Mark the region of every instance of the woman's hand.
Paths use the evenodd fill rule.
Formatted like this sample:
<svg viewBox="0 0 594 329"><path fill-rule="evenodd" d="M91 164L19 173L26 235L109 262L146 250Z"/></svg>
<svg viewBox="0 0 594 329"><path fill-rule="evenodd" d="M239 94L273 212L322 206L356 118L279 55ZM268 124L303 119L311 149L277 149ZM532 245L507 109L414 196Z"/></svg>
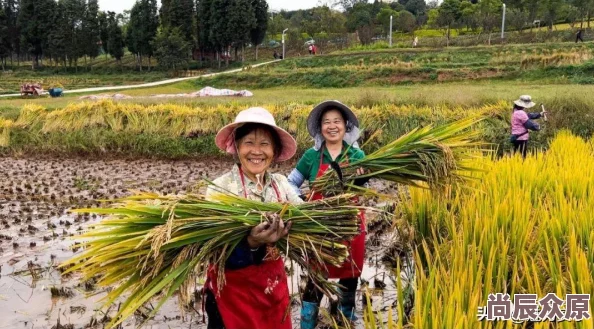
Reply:
<svg viewBox="0 0 594 329"><path fill-rule="evenodd" d="M363 186L371 179L368 177L360 178L356 178L358 177L366 174L365 169L361 167L357 168L355 177L353 183L357 186Z"/></svg>
<svg viewBox="0 0 594 329"><path fill-rule="evenodd" d="M274 214L266 217L271 218L271 222L264 222L258 225L252 229L248 238L248 243L252 249L261 247L262 245L271 244L275 243L283 237L287 235L291 227L292 223L288 222L286 225L278 215L279 214Z"/></svg>

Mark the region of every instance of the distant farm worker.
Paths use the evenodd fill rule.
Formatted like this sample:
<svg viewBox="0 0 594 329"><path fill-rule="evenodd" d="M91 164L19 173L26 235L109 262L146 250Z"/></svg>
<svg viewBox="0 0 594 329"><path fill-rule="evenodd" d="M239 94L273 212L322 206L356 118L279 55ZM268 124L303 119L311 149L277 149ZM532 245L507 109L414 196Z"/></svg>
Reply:
<svg viewBox="0 0 594 329"><path fill-rule="evenodd" d="M534 107L535 103L531 101L531 96L527 95L522 95L518 100L514 101L514 107L511 122L511 136L510 140L514 148L514 152L520 151L523 157L525 158L527 153L527 145L529 138L529 130L537 131L541 130L539 124L533 121L540 118L544 115L546 115L546 111L532 113L528 113L524 110Z"/></svg>
<svg viewBox="0 0 594 329"><path fill-rule="evenodd" d="M205 286L205 309L208 316L208 329L292 329L291 318L287 311L290 306L288 283L282 256L275 246L276 242L288 234L292 223L284 225L282 220L275 218L271 224L265 222L253 228L235 248L225 264L225 283L223 288L219 291L216 272L213 267L209 269ZM217 133L215 141L218 148L234 156L237 162L228 173L214 180L214 186L209 187L206 194L207 198L224 191L252 200L265 202L294 203L303 203L284 175L268 173L271 163L287 161L294 156L297 146L295 139L287 132L277 126L273 117L268 111L262 108L250 108L239 113L233 123L224 127Z"/></svg>
<svg viewBox="0 0 594 329"><path fill-rule="evenodd" d="M364 158L365 154L358 146L357 141L360 135L358 119L350 108L337 101L325 101L315 107L310 113L307 120L307 128L309 133L314 139L314 146L305 152L287 179L299 194L301 185L307 180L310 187L317 178L321 176L331 167L335 168L343 164ZM326 276L331 279L339 279L339 284L346 288L340 292L337 310L330 309L334 312L339 311L343 314L332 314L340 320L344 317L351 321L356 321L355 309L356 292L359 278L362 272L364 261L366 228L364 212L360 212L359 216L361 221L360 228L360 234L348 243L350 256L340 268L325 264L327 271ZM323 294L310 279L307 284L302 298L301 323L301 329L314 329L317 323L318 313ZM315 200L322 200L325 196L318 192L314 191L308 199ZM362 180L356 183L360 185L366 183ZM362 168L357 173L362 174Z"/></svg>
<svg viewBox="0 0 594 329"><path fill-rule="evenodd" d="M309 50L309 54L312 55L313 53L313 45L309 45L308 50Z"/></svg>
<svg viewBox="0 0 594 329"><path fill-rule="evenodd" d="M576 41L574 42L578 43L578 40L582 42L582 43L584 42L582 37L583 35L583 29L579 28L581 29L578 29L578 31L576 35Z"/></svg>
<svg viewBox="0 0 594 329"><path fill-rule="evenodd" d="M279 56L276 50L275 50L273 54L273 56L275 60L280 58L279 57Z"/></svg>

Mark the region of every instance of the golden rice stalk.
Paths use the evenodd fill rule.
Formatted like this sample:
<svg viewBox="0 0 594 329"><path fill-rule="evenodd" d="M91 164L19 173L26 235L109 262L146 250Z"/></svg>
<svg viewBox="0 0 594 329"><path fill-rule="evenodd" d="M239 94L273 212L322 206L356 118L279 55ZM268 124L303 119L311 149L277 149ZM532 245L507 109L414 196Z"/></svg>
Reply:
<svg viewBox="0 0 594 329"><path fill-rule="evenodd" d="M421 182L427 184L432 188L440 187L452 183L467 180L463 172L473 170L464 163L473 156L468 150L482 144L474 141L478 135L478 131L468 129L473 125L480 121L479 117L472 116L465 119L434 127L430 125L422 128L418 128L385 145L363 159L351 162L340 168L329 170L313 183L313 190L318 191L325 195L337 195L347 191L355 193L369 191L356 186L356 180L366 178L376 178L411 186L425 186ZM364 175L357 176L357 168L362 168L366 171Z"/></svg>
<svg viewBox="0 0 594 329"><path fill-rule="evenodd" d="M11 128L14 124L13 121L5 119L0 118L0 147L8 147L10 143L10 134Z"/></svg>
<svg viewBox="0 0 594 329"><path fill-rule="evenodd" d="M275 244L281 254L307 269L312 262L340 266L348 256L348 248L341 243L359 234L358 207L351 204L353 195L345 195L313 203L294 205L253 201L231 195L215 194L211 202L200 195L172 196L162 196L157 194L141 193L124 199L112 208L82 209L77 211L101 214L111 216L77 238L83 239L84 252L61 265L67 272L81 271L85 280L98 276L98 284L102 286L120 284L103 299L106 306L123 296L128 296L110 326L119 324L152 298L158 296L159 300L155 313L175 292L180 292L181 305L187 305L187 287L194 285L197 277L204 275L210 267L218 272L220 288L224 289L224 269L226 261L235 247L245 238L253 227L275 216L292 223L289 235ZM335 286L323 278L323 274L312 270L309 274L327 295L336 293Z"/></svg>

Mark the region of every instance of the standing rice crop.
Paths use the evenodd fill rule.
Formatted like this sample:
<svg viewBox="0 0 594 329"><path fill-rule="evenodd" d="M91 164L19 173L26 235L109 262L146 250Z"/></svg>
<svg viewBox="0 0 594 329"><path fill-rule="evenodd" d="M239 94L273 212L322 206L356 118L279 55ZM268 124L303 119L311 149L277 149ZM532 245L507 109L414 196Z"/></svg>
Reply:
<svg viewBox="0 0 594 329"><path fill-rule="evenodd" d="M10 132L11 128L14 124L13 121L0 118L0 146L5 147L9 146L10 142Z"/></svg>
<svg viewBox="0 0 594 329"><path fill-rule="evenodd" d="M459 187L451 189L448 195L431 195L427 190L412 188L402 205L403 214L417 233L415 256L417 272L415 305L409 323L416 328L521 328L521 324L515 325L510 321L478 322L478 306L486 306L489 293L520 294L537 294L539 299L551 292L564 299L567 294L594 294L594 181L594 149L591 141L587 142L564 131L555 138L547 152L538 152L529 156L524 161L520 156L506 157L500 160L480 159L474 160L474 166L486 170L472 174L479 179L468 184L468 188ZM594 328L591 319L580 322L560 322L555 325L560 328ZM553 325L547 321L534 324L534 328L548 328ZM594 301L590 300L590 313Z"/></svg>

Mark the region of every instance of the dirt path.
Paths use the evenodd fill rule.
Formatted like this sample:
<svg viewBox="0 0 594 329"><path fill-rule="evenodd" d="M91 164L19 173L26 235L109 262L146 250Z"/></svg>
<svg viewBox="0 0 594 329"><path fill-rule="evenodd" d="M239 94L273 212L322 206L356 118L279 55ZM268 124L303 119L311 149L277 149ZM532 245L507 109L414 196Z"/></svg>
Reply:
<svg viewBox="0 0 594 329"><path fill-rule="evenodd" d="M91 282L80 282L77 276L61 276L55 266L80 251L72 248L74 241L69 238L89 225L98 222L100 218L87 215L69 215L67 209L97 205L95 200L116 198L129 194L131 190L147 190L165 193L181 193L192 191L203 176L213 180L228 170L232 163L221 161L96 160L80 159L30 159L0 158L0 317L0 328L53 328L59 321L61 325L70 325L74 328L102 328L102 323L108 320L118 306L113 306L110 311L99 310L98 301L106 295L106 289L97 287ZM371 232L370 238L376 240L368 244L368 262L362 278L374 287L376 279L388 285L385 289L375 293L373 307L385 313L395 301L393 270L377 265L392 239L383 234L380 239ZM204 328L200 301L182 317L176 299L171 299L154 318L148 321L145 328ZM299 313L298 294L301 278L298 268L290 278L291 291L296 299L292 312L294 328L299 328ZM369 231L384 232L388 225L374 225ZM124 326L138 324L143 318L137 317L126 322ZM51 288L55 288L67 296L52 297ZM279 167L274 170L286 174L291 167Z"/></svg>
<svg viewBox="0 0 594 329"><path fill-rule="evenodd" d="M241 71L244 69L235 69L227 71L208 74L197 76L180 78L170 79L149 83L134 85L115 86L86 88L73 90L64 90L63 94L69 94L96 92L111 91L118 90L143 88L152 87L175 83L188 80L211 77L219 75L236 73ZM251 65L251 68L255 68L277 62L277 60L267 62ZM4 95L0 95L0 98L13 97L18 97L22 95L18 94L6 94Z"/></svg>

